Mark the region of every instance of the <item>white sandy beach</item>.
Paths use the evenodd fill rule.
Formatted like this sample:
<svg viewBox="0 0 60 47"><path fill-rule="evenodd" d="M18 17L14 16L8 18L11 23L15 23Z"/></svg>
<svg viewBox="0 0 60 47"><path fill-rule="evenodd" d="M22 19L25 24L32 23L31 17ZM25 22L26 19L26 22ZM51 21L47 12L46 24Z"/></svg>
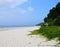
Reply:
<svg viewBox="0 0 60 47"><path fill-rule="evenodd" d="M54 40L46 42L48 41L44 41L46 40L41 36L41 37L35 35L31 36L26 35L30 33L30 31L37 29L39 29L39 26L35 26L33 27L22 27L14 28L10 28L0 29L0 47L54 47L52 46L56 44L56 41Z"/></svg>

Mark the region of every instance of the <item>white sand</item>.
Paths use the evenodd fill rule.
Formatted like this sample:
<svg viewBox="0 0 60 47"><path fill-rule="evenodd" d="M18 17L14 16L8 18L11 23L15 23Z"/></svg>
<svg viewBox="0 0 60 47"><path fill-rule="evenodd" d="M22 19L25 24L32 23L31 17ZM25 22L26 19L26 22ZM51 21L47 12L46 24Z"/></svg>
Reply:
<svg viewBox="0 0 60 47"><path fill-rule="evenodd" d="M26 35L30 33L30 31L37 29L39 29L39 26L35 26L33 27L25 27L11 28L7 28L0 30L0 47L54 47L52 46L56 44L56 42L57 41L53 40L49 42L46 42L44 38L42 36L40 37L35 35L31 36Z"/></svg>

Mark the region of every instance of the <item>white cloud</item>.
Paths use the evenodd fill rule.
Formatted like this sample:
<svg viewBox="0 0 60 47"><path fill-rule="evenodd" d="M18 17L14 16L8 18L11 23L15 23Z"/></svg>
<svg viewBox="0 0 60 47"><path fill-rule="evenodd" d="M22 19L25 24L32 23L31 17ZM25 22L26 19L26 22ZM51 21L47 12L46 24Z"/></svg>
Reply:
<svg viewBox="0 0 60 47"><path fill-rule="evenodd" d="M24 14L34 10L31 6L29 7L27 7L26 11L23 7L23 9L19 7L19 8L15 6L20 5L28 1L29 0L0 0L0 15L4 15L2 16L7 15L8 16L12 15L16 15L16 17L19 13L20 16L20 14Z"/></svg>
<svg viewBox="0 0 60 47"><path fill-rule="evenodd" d="M33 11L35 9L31 7L28 7L27 10L29 11Z"/></svg>
<svg viewBox="0 0 60 47"><path fill-rule="evenodd" d="M16 8L0 8L0 15L5 16L3 15L11 16L9 15L14 16L16 16L22 14L29 13L33 11L34 9L31 7L27 7L27 9L25 9L14 7Z"/></svg>
<svg viewBox="0 0 60 47"><path fill-rule="evenodd" d="M26 10L19 8L16 8L12 9L13 14L14 13L18 13L23 14L27 13L27 10Z"/></svg>
<svg viewBox="0 0 60 47"><path fill-rule="evenodd" d="M4 7L2 6L7 7L17 7L15 6L20 5L28 1L29 0L0 0L0 7Z"/></svg>

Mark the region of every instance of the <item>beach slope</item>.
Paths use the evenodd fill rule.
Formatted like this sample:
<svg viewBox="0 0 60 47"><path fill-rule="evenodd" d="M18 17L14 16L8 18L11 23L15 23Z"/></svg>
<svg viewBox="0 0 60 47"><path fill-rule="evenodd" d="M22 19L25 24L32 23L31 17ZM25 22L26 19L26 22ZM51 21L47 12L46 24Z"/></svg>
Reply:
<svg viewBox="0 0 60 47"><path fill-rule="evenodd" d="M53 40L49 42L45 42L45 39L42 37L34 35L30 36L28 34L32 31L36 29L39 29L39 26L34 26L32 27L20 27L12 28L8 28L0 30L0 47L53 47L53 45L57 44L55 43L57 42ZM52 45L52 43L53 43L53 44ZM51 45L52 46L50 46L50 45Z"/></svg>

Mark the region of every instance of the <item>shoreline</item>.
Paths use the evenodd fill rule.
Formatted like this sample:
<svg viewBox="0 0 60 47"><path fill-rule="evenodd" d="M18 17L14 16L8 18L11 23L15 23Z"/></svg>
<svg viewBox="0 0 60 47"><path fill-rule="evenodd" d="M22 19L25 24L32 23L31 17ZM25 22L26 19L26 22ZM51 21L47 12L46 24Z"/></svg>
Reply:
<svg viewBox="0 0 60 47"><path fill-rule="evenodd" d="M0 28L10 28L21 27L38 27L34 25L35 26L0 26Z"/></svg>
<svg viewBox="0 0 60 47"><path fill-rule="evenodd" d="M55 45L56 43L56 41L54 40L47 42L46 43L45 38L37 36L38 35L33 35L32 37L28 35L31 31L38 29L39 29L40 26L36 26L32 27L26 27L20 28L22 27L18 28L12 28L8 30L2 31L0 33L0 47L53 47L51 46L46 46L48 45ZM43 46L44 44L45 46ZM53 44L52 43L53 41Z"/></svg>
<svg viewBox="0 0 60 47"><path fill-rule="evenodd" d="M21 27L6 27L0 28L0 31L4 31L11 30L22 28L31 28L38 27L39 28L41 26L23 26Z"/></svg>

